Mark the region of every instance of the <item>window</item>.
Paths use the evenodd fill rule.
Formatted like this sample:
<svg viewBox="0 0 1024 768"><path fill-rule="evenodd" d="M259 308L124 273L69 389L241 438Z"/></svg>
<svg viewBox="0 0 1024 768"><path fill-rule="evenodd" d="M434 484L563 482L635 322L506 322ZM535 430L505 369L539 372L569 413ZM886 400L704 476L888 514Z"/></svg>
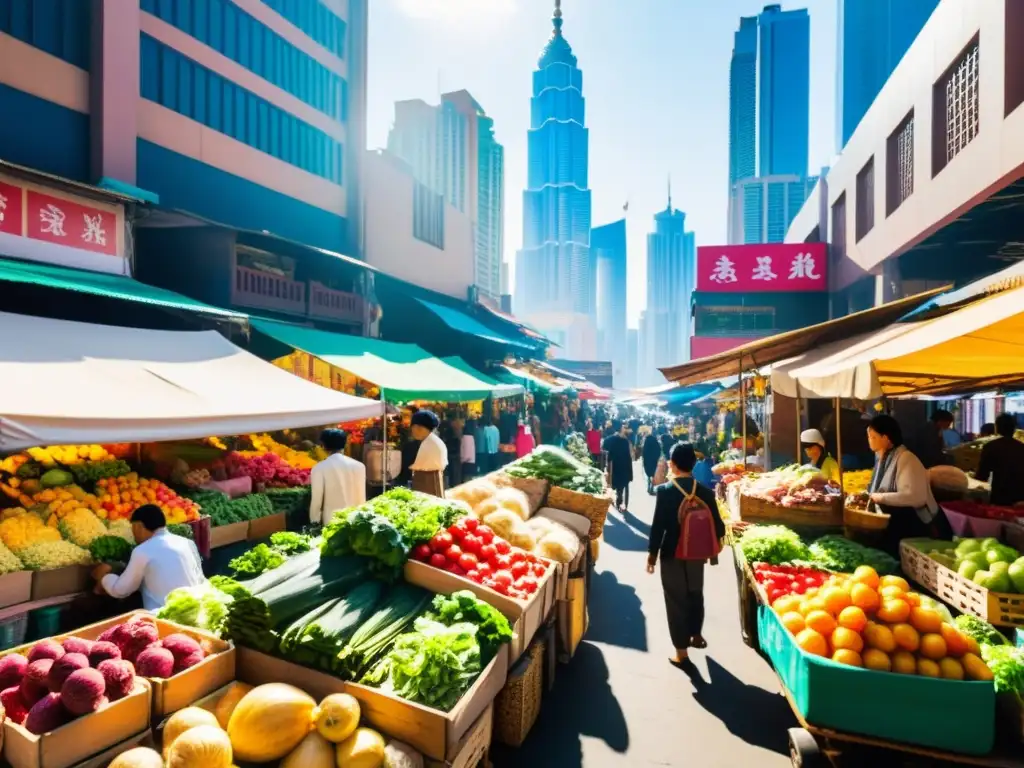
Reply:
<svg viewBox="0 0 1024 768"><path fill-rule="evenodd" d="M769 307L725 306L727 307L706 306L696 308L695 325L695 333L704 336L730 336L775 330L775 307Z"/></svg>
<svg viewBox="0 0 1024 768"><path fill-rule="evenodd" d="M912 110L889 137L887 143L886 198L887 216L892 214L913 192L914 186L914 114Z"/></svg>
<svg viewBox="0 0 1024 768"><path fill-rule="evenodd" d="M831 213L831 243L830 250L833 262L837 262L846 257L846 202L844 191L833 205Z"/></svg>
<svg viewBox="0 0 1024 768"><path fill-rule="evenodd" d="M1004 86L1004 112L1007 117L1024 102L1024 48L1018 44L1024 35L1024 4L1010 2L1005 4L1005 45L1004 68L1005 75Z"/></svg>
<svg viewBox="0 0 1024 768"><path fill-rule="evenodd" d="M856 238L858 242L874 227L874 158L872 157L856 176L856 201L855 222Z"/></svg>
<svg viewBox="0 0 1024 768"><path fill-rule="evenodd" d="M933 149L933 175L938 173L972 141L979 131L979 45L977 37L967 48L933 88L933 130L935 139Z"/></svg>

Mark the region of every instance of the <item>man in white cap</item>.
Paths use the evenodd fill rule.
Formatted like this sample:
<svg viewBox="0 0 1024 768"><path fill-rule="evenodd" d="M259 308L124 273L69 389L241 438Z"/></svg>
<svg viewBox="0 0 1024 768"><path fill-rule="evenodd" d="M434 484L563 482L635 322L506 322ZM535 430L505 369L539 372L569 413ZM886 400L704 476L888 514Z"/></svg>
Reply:
<svg viewBox="0 0 1024 768"><path fill-rule="evenodd" d="M819 429L807 429L801 433L800 438L802 450L807 456L810 465L815 466L829 482L839 485L840 481L839 464L827 453L825 440Z"/></svg>

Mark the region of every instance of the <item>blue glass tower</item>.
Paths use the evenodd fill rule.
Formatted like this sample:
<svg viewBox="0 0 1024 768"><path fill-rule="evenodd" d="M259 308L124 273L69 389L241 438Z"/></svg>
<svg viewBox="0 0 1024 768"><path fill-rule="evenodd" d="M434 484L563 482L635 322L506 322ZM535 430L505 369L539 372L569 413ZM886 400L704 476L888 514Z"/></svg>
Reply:
<svg viewBox="0 0 1024 768"><path fill-rule="evenodd" d="M581 316L594 318L596 285L590 257L591 195L588 184L588 131L585 125L585 101L583 95L583 76L571 47L562 32L563 23L560 0L556 0L552 35L542 51L533 79L531 107L531 126L528 136L528 182L523 197L523 245L517 256L515 302L516 312L527 317L543 314L548 319L537 322L544 330L568 339L556 326L578 324Z"/></svg>
<svg viewBox="0 0 1024 768"><path fill-rule="evenodd" d="M759 175L807 175L809 147L809 76L810 20L806 9L782 11L780 5L767 5L759 17L759 113L758 117L759 159Z"/></svg>
<svg viewBox="0 0 1024 768"><path fill-rule="evenodd" d="M627 306L627 244L626 219L621 219L609 224L593 228L591 234L591 252L596 268L597 292L596 311L598 338L598 353L602 360L611 360L615 369L626 361Z"/></svg>
<svg viewBox="0 0 1024 768"><path fill-rule="evenodd" d="M837 151L844 147L884 84L938 5L939 0L838 0L837 15L837 114L836 119Z"/></svg>
<svg viewBox="0 0 1024 768"><path fill-rule="evenodd" d="M690 298L696 286L696 256L695 233L686 230L685 213L673 207L670 186L667 207L655 215L655 231L647 236L647 285L645 359L651 367L670 366L689 359Z"/></svg>
<svg viewBox="0 0 1024 768"><path fill-rule="evenodd" d="M738 181L756 175L756 116L758 21L757 17L743 17L740 21L740 27L734 35L734 44L730 68L729 92L730 98L730 119L729 152L730 162L729 179L730 187Z"/></svg>

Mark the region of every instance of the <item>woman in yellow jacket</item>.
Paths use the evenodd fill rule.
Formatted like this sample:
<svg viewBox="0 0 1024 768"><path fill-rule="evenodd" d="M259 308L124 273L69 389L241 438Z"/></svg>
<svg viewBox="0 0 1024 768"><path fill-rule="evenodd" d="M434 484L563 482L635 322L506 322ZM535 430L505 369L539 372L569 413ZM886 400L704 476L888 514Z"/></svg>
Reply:
<svg viewBox="0 0 1024 768"><path fill-rule="evenodd" d="M800 437L802 449L809 460L809 465L816 467L829 482L840 486L840 468L835 459L827 453L825 440L820 431L816 429L803 430Z"/></svg>

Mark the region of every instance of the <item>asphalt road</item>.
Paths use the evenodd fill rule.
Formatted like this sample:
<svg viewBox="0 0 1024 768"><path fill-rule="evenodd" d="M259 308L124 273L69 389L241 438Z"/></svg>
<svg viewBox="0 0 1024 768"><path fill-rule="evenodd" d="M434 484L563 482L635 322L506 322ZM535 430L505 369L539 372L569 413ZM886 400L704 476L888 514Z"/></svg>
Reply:
<svg viewBox="0 0 1024 768"><path fill-rule="evenodd" d="M767 663L741 642L735 572L728 554L706 572L705 589L707 616L704 634L709 644L708 650L691 652L699 675L691 675L669 664L672 648L668 635L660 580L645 571L647 538L654 505L643 480L632 487L629 513L610 512L589 600L590 628L571 664L558 666L554 690L545 695L539 719L522 748L493 747L494 768L596 768L662 766L730 767L744 764L768 768L790 766L786 731L797 723L778 690L777 680Z"/></svg>

